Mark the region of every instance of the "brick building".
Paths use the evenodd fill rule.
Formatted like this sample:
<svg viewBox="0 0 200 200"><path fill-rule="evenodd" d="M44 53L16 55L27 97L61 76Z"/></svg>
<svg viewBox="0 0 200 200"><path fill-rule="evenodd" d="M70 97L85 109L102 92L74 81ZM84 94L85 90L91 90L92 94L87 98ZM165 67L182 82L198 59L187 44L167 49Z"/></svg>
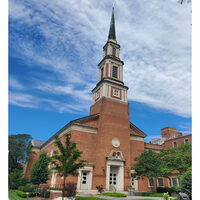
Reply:
<svg viewBox="0 0 200 200"><path fill-rule="evenodd" d="M159 142L145 143L144 140L146 134L132 123L129 121L129 106L127 98L128 87L124 85L123 78L123 67L124 63L120 58L120 46L116 40L115 29L114 10L113 8L108 39L103 48L103 58L98 65L98 82L93 90L92 103L90 110L90 115L70 122L45 142L34 140L31 141L32 149L37 154L33 154L30 160L25 167L25 178L29 177L33 163L38 159L40 152L47 151L50 157L56 148L54 142L54 136L58 135L60 139L64 142L66 133L71 133L71 137L72 141L77 143L77 148L83 152L82 158L88 161L88 165L79 170L79 177L70 177L66 180L77 183L77 190L96 190L96 185L102 185L107 190L125 191L132 185L138 191L149 191L155 184L159 186L172 186L178 184L178 180L175 173L168 179L164 178L160 178L156 180L149 180L146 178L136 180L131 177L134 170L133 166L135 163L134 158L138 156L146 150L151 149L158 151L163 148L172 147L178 145L183 142L187 142L191 143L191 135L184 136L175 129L169 127L162 129L162 137ZM48 183L52 188L62 183L63 179L54 171L49 178Z"/></svg>

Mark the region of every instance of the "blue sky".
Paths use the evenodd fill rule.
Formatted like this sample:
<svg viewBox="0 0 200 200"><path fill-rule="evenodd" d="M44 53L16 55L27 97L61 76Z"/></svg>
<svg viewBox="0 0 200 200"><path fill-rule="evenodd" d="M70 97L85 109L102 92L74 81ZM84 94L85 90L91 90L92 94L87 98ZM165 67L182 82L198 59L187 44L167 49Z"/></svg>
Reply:
<svg viewBox="0 0 200 200"><path fill-rule="evenodd" d="M28 133L35 139L46 140L70 121L88 115L92 99L91 91L97 83L98 65L102 58L102 48L107 40L113 1L104 0L100 1L84 0L77 1L71 0L49 1L45 0L41 1L35 0L30 1L16 0L9 0L9 134ZM115 0L115 17L117 41L121 46L121 58L124 62L124 83L129 87L128 96L130 107L130 120L149 136L145 140L160 136L160 129L170 125L185 134L191 133L191 4L186 3L181 5L175 0L162 1L156 0L149 1L145 0Z"/></svg>

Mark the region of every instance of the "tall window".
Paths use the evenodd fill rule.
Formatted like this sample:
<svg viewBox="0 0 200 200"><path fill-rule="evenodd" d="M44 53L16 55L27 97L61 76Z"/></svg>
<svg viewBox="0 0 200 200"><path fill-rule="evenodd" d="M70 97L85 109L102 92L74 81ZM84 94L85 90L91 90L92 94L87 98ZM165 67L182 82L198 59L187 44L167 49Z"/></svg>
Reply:
<svg viewBox="0 0 200 200"><path fill-rule="evenodd" d="M112 72L112 77L114 78L118 78L118 67L114 66L113 65Z"/></svg>
<svg viewBox="0 0 200 200"><path fill-rule="evenodd" d="M172 180L173 186L177 186L178 184L177 178L172 178Z"/></svg>
<svg viewBox="0 0 200 200"><path fill-rule="evenodd" d="M103 79L104 68L102 68L101 71L101 79Z"/></svg>
<svg viewBox="0 0 200 200"><path fill-rule="evenodd" d="M173 147L177 147L177 143L175 142L173 142Z"/></svg>
<svg viewBox="0 0 200 200"><path fill-rule="evenodd" d="M134 180L135 182L134 174L131 174L131 186L134 186Z"/></svg>
<svg viewBox="0 0 200 200"><path fill-rule="evenodd" d="M149 181L149 185L150 187L154 187L154 183L153 178L150 178Z"/></svg>
<svg viewBox="0 0 200 200"><path fill-rule="evenodd" d="M112 55L115 56L116 56L116 48L113 48L112 51Z"/></svg>
<svg viewBox="0 0 200 200"><path fill-rule="evenodd" d="M159 187L163 187L164 186L163 179L164 178L158 178L157 181L158 181L158 185Z"/></svg>

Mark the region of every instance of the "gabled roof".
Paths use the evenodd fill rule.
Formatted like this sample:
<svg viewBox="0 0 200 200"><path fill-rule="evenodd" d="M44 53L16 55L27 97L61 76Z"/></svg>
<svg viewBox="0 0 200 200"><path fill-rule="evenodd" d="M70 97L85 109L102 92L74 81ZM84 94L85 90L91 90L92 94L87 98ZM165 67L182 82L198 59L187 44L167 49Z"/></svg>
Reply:
<svg viewBox="0 0 200 200"><path fill-rule="evenodd" d="M45 143L45 141L35 140L31 140L31 143L32 147L40 148L41 145Z"/></svg>
<svg viewBox="0 0 200 200"><path fill-rule="evenodd" d="M60 135L65 129L73 125L80 124L84 122L86 122L96 119L98 119L99 115L100 114L96 114L92 115L81 118L74 120L71 121L67 124L61 129L51 137L45 142L41 145L41 147L45 146L47 144L52 140L53 140L56 135ZM85 125L85 127L90 127L92 126ZM83 124L82 126L84 126ZM93 126L92 128L94 128Z"/></svg>
<svg viewBox="0 0 200 200"><path fill-rule="evenodd" d="M130 122L130 128L135 132L131 132L131 135L136 136L142 137L145 138L146 136L146 134L133 124Z"/></svg>
<svg viewBox="0 0 200 200"><path fill-rule="evenodd" d="M99 118L99 114L95 114L93 115L92 115L81 118L74 120L73 120L69 123L73 123L71 124L76 123L82 123L97 119Z"/></svg>

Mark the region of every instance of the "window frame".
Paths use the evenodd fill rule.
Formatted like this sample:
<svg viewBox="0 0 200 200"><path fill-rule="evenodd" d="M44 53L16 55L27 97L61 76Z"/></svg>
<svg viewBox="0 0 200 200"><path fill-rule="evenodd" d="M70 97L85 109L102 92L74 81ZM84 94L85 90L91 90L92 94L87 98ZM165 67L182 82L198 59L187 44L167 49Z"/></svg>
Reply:
<svg viewBox="0 0 200 200"><path fill-rule="evenodd" d="M158 187L164 187L164 179L162 177L158 177L160 178L157 178L157 183ZM161 179L162 181L162 185L160 185L158 180Z"/></svg>
<svg viewBox="0 0 200 200"><path fill-rule="evenodd" d="M101 81L104 77L104 67L102 67L101 70Z"/></svg>
<svg viewBox="0 0 200 200"><path fill-rule="evenodd" d="M114 47L112 47L112 56L115 56L116 58L116 48Z"/></svg>
<svg viewBox="0 0 200 200"><path fill-rule="evenodd" d="M114 65L112 67L112 78L117 79L118 79L118 67ZM114 76L116 73L116 77ZM116 69L116 71L113 70Z"/></svg>
<svg viewBox="0 0 200 200"><path fill-rule="evenodd" d="M176 140L175 142L174 140L173 145L174 148L178 146Z"/></svg>
<svg viewBox="0 0 200 200"><path fill-rule="evenodd" d="M185 138L184 141L185 144L188 143L189 143L189 139L187 138ZM186 141L187 139L187 142Z"/></svg>
<svg viewBox="0 0 200 200"><path fill-rule="evenodd" d="M149 178L148 181L148 186L150 187L154 187L154 178ZM149 181L152 180L152 182ZM150 184L153 183L153 185Z"/></svg>

